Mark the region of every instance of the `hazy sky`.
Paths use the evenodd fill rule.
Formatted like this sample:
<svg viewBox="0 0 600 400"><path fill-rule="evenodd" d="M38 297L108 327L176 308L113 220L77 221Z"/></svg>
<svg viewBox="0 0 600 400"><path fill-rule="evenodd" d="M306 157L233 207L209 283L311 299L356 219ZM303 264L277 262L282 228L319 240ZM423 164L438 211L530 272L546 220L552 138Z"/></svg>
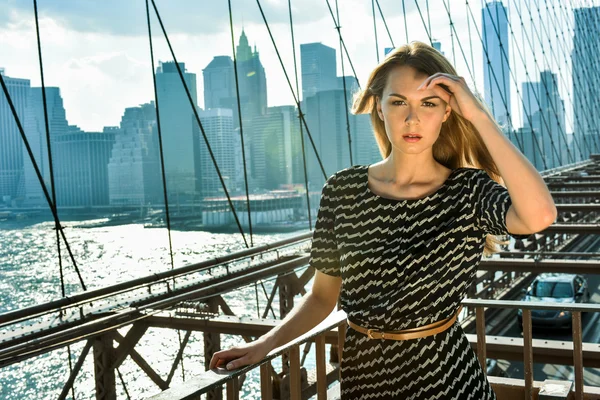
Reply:
<svg viewBox="0 0 600 400"><path fill-rule="evenodd" d="M67 0L61 1L39 0L38 4L46 86L60 86L69 122L89 131L119 124L124 108L138 105L153 99L152 77L144 0ZM232 55L229 25L228 2L224 0L155 0L178 61L186 63L187 70L197 74L199 106L204 106L202 71L215 55ZM473 53L474 83L467 68L457 40L454 47L458 72L466 78L471 87L483 92L483 54L477 30L481 33L481 2L471 2L470 13L464 2L452 0L419 0L419 6L424 19L428 25L427 2L433 36L440 41L447 57L453 62L451 31L445 5L449 5L453 22L469 64ZM20 0L0 0L0 67L5 67L7 76L30 79L33 87L41 85L32 2ZM255 0L231 0L236 44L243 26L251 44L256 44L267 75L268 101L269 106L295 103ZM338 0L342 34L361 85L377 63L371 4L371 0ZM341 72L338 37L325 0L292 0L298 69L300 65L299 43L320 42L337 50L339 76ZM540 27L536 10L533 23L543 35L543 43L537 41L529 23L527 33L534 43L534 52L526 46L520 49L527 61L523 63L509 36L511 64L520 89L527 69L532 80L538 80L539 71L532 56L537 53L539 69L546 66L540 50L546 48L548 68L556 72L560 63L563 70L570 70L571 34L566 32L569 52L565 54L563 46L553 43L551 48ZM262 6L289 75L293 82L294 72L287 0L260 0ZM396 46L406 42L402 0L378 0ZM405 0L409 40L429 41L415 1ZM151 14L155 62L172 60L158 22L151 7ZM519 46L523 43L518 11L528 23L529 17L525 2L511 1L509 12ZM570 75L566 73L558 84L566 103L568 132L572 131L571 104L567 97L571 86ZM377 10L377 27L380 58L391 43ZM511 76L512 103L515 125L520 126L517 85ZM344 74L352 74L347 58ZM335 0L328 1L335 14Z"/></svg>

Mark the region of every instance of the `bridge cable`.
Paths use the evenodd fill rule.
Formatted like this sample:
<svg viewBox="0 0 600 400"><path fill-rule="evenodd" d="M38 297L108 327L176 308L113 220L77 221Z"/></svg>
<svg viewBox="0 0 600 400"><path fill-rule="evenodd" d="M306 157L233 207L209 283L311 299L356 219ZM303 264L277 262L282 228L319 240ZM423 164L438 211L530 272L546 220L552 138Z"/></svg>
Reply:
<svg viewBox="0 0 600 400"><path fill-rule="evenodd" d="M182 72L181 67L175 55L167 33L154 0L151 0L155 13L168 46L187 96L195 118L197 122L210 155L212 161L215 168L233 215L237 226L244 241L245 247L249 247L247 240L233 204L220 170L218 164L207 137L206 133L199 117L197 107L194 103L189 89Z"/></svg>
<svg viewBox="0 0 600 400"><path fill-rule="evenodd" d="M156 81L156 75L154 69L155 62L154 59L151 24L148 0L145 1L150 54L153 83L153 88L154 92L158 139L159 145L159 152L161 167L161 173L163 193L163 198L165 205L165 212L167 228L171 269L174 269L174 259L172 241L170 217L166 173L164 158L164 150L163 146L162 129L160 118L157 84ZM183 357L181 361L182 378L185 382L185 373ZM181 347L182 341L180 329L177 329L178 339ZM173 278L173 285L175 288L175 278Z"/></svg>
<svg viewBox="0 0 600 400"><path fill-rule="evenodd" d="M305 193L306 197L307 211L309 230L312 230L312 219L310 203L310 196L308 184L308 175L304 138L303 123L302 125L301 117L302 113L301 102L297 102L299 131L302 153L302 161L304 176ZM293 52L294 70L296 90L296 94L297 98L300 98L300 91L298 75L298 71L296 53L295 38L292 13L291 0L288 0L288 11L290 23L291 39Z"/></svg>
<svg viewBox="0 0 600 400"><path fill-rule="evenodd" d="M239 79L237 65L237 61L233 23L231 0L228 0L228 5L230 28L231 39L234 71L236 94L238 117L240 129L240 133L242 156L242 161L244 172L244 179L246 196L249 231L251 247L254 247L251 213L251 204L249 196L249 191L247 175L247 171L245 150L243 130L243 123L239 85Z"/></svg>

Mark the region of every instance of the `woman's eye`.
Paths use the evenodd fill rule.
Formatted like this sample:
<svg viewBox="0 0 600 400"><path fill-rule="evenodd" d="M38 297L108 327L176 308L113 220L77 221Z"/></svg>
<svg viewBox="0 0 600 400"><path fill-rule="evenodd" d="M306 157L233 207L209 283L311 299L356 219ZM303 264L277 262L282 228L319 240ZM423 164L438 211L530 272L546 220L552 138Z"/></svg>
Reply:
<svg viewBox="0 0 600 400"><path fill-rule="evenodd" d="M402 105L400 104L405 102L401 100L396 100L398 101L393 101L392 104L395 105Z"/></svg>
<svg viewBox="0 0 600 400"><path fill-rule="evenodd" d="M435 107L436 105L435 103L427 102L422 103L427 107Z"/></svg>

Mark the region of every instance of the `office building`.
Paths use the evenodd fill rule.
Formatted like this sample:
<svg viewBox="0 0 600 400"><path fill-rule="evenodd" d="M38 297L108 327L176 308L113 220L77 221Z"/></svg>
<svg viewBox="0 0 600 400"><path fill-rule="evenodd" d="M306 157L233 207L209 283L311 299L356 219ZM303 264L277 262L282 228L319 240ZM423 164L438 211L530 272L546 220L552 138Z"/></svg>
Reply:
<svg viewBox="0 0 600 400"><path fill-rule="evenodd" d="M185 63L178 63L182 73L191 97L191 104L174 62L160 62L156 74L156 78L158 97L158 105L163 143L164 159L169 201L180 203L193 201L197 193L196 161L198 154L198 144L197 139L198 125L193 112L193 107L197 107L196 75L185 70Z"/></svg>
<svg viewBox="0 0 600 400"><path fill-rule="evenodd" d="M512 123L510 119L511 113L509 56L508 37L508 23L506 10L501 1L489 1L482 10L483 44L484 86L485 100L493 115L500 125L506 129L510 129Z"/></svg>
<svg viewBox="0 0 600 400"><path fill-rule="evenodd" d="M163 185L160 166L159 149L156 120L156 110L153 102L136 107L126 108L121 120L120 127L115 133L115 140L108 164L109 204L114 205L135 205L164 204L163 193Z"/></svg>

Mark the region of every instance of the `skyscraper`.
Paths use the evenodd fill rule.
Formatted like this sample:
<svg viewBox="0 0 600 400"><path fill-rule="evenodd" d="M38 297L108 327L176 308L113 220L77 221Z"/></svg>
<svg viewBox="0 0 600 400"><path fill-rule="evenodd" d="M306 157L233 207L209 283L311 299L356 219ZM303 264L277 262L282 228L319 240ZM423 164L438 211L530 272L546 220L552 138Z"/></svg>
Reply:
<svg viewBox="0 0 600 400"><path fill-rule="evenodd" d="M3 91L0 91L0 201L11 204L12 200L22 199L24 195L24 175L23 146L22 139L13 115ZM0 69L3 78L18 116L22 125L25 119L25 113L30 93L30 81L26 79L12 78L5 75L4 69Z"/></svg>
<svg viewBox="0 0 600 400"><path fill-rule="evenodd" d="M540 169L553 168L567 162L566 125L565 121L564 102L560 97L557 85L557 75L548 70L540 72L540 82L523 82L523 124L527 129L522 132L530 132L534 141L530 149L532 153L524 153L533 164Z"/></svg>
<svg viewBox="0 0 600 400"><path fill-rule="evenodd" d="M239 90L239 94L242 112L242 118L249 119L257 115L265 115L267 106L267 88L265 71L260 60L259 54L255 45L254 50L249 46L247 37L243 29L236 50L236 57L238 72Z"/></svg>
<svg viewBox="0 0 600 400"><path fill-rule="evenodd" d="M597 50L600 46L600 37L597 32L597 25L600 18L600 7L574 8L574 33L572 54L573 106L573 112L575 124L574 134L584 153L583 157L588 158L590 153L599 151L600 140L597 136L600 132L598 120L592 112L598 109L597 95L600 89L600 85L596 79L589 79L593 74L594 68L600 64L600 54Z"/></svg>
<svg viewBox="0 0 600 400"><path fill-rule="evenodd" d="M120 124L120 129L115 132L115 139L108 165L108 175L109 201L111 205L142 205L152 203L163 203L162 192L163 183L160 171L158 139L156 125L156 110L153 102L136 107L126 108Z"/></svg>
<svg viewBox="0 0 600 400"><path fill-rule="evenodd" d="M241 147L237 141L233 125L233 113L231 109L212 108L214 109L199 111L202 124L218 166L228 191L231 194L235 192L241 170L236 168L238 166L234 149ZM222 185L211 157L205 142L203 138L200 138L199 169L199 191L202 197L218 196L224 193Z"/></svg>
<svg viewBox="0 0 600 400"><path fill-rule="evenodd" d="M157 69L156 78L158 97L158 105L163 143L165 170L169 198L176 202L192 201L196 194L196 160L198 152L198 144L197 139L194 135L198 128L197 122L193 113L193 107L197 107L196 75L185 71L185 63L178 63L182 71L186 84L191 96L193 105L189 100L174 62L160 62Z"/></svg>
<svg viewBox="0 0 600 400"><path fill-rule="evenodd" d="M370 163L382 160L373 134L369 115L348 115L350 133L350 140L348 134L348 126L346 116L346 109L351 101L351 96L345 95L349 103L345 103L343 90L330 90L319 92L305 101L306 121L326 173L329 174L352 165ZM311 191L323 185L324 179L320 166L311 145L306 141L307 164L309 169L309 180L311 184ZM352 163L348 154L352 148ZM352 143L349 147L349 139Z"/></svg>
<svg viewBox="0 0 600 400"><path fill-rule="evenodd" d="M251 143L246 147L255 155L250 166L250 171L255 185L261 188L276 189L281 185L303 182L303 172L300 168L302 162L300 130L297 118L297 110L295 106L268 107L266 115L253 118L251 128Z"/></svg>
<svg viewBox="0 0 600 400"><path fill-rule="evenodd" d="M116 133L119 128L111 127L105 127L103 132L83 132L76 126L69 125L66 133L52 137L52 142L57 202L57 206L93 206L109 204L108 176L108 164Z"/></svg>
<svg viewBox="0 0 600 400"><path fill-rule="evenodd" d="M205 109L222 108L232 109L237 114L236 92L235 85L233 60L228 56L215 56L211 62L203 70L204 92L204 101Z"/></svg>
<svg viewBox="0 0 600 400"><path fill-rule="evenodd" d="M501 1L492 1L485 4L482 10L483 42L484 86L485 100L493 115L500 125L510 129L510 123L509 119L511 114L510 109L511 104L510 95L510 81L508 37L508 27L507 12Z"/></svg>
<svg viewBox="0 0 600 400"><path fill-rule="evenodd" d="M47 139L46 134L42 88L38 87L32 87L30 92L24 125L26 135L35 159L49 194L51 193L51 185ZM66 132L68 124L59 87L46 87L46 102L48 111L49 133L51 139ZM23 148L25 193L25 202L29 205L47 205L47 201L44 196L42 187L29 156L24 145Z"/></svg>
<svg viewBox="0 0 600 400"><path fill-rule="evenodd" d="M300 45L301 59L302 91L302 100L304 101L315 94L320 91L335 89L338 87L336 73L336 50L320 43L308 43Z"/></svg>

